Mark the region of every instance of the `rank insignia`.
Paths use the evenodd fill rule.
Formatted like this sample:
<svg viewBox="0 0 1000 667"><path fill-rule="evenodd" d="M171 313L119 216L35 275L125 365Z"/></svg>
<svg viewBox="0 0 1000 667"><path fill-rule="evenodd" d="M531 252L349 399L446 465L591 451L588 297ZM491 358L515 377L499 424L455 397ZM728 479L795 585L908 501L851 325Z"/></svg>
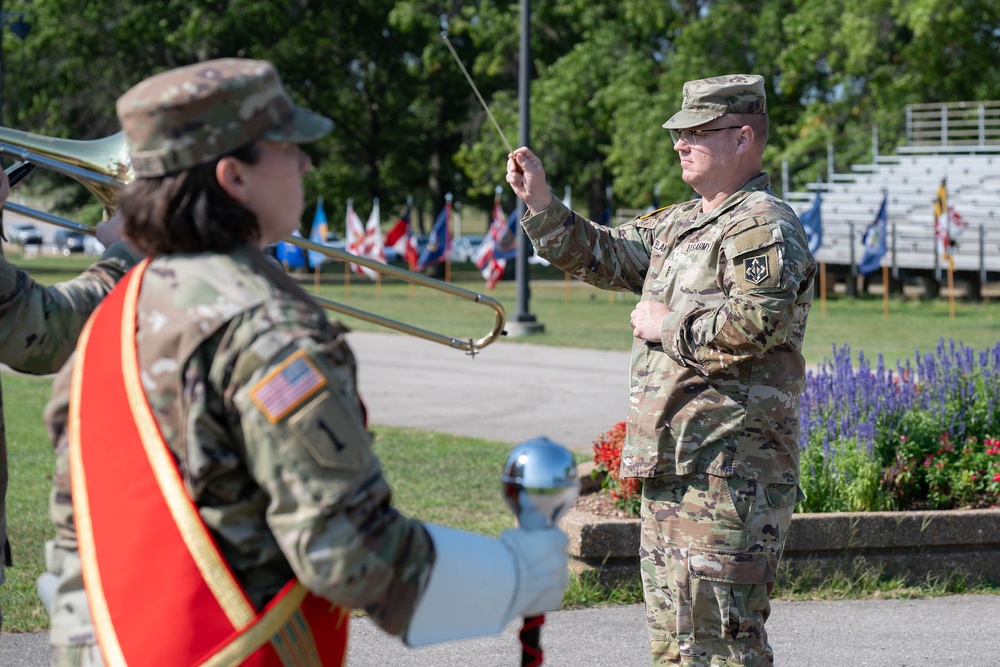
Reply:
<svg viewBox="0 0 1000 667"><path fill-rule="evenodd" d="M768 266L767 254L748 258L744 260L744 275L746 280L753 284L758 285L768 278L770 274Z"/></svg>

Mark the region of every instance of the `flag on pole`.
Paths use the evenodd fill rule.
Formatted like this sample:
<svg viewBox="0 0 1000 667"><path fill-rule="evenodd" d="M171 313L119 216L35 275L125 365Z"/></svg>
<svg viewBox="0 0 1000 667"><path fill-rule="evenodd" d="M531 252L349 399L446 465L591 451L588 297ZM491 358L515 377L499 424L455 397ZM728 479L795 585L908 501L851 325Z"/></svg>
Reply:
<svg viewBox="0 0 1000 667"><path fill-rule="evenodd" d="M385 258L380 219L380 210L379 199L375 197L373 203L373 208L364 229L364 237L360 255L364 257L385 263ZM369 279L374 280L378 277L378 272L359 265L358 267Z"/></svg>
<svg viewBox="0 0 1000 667"><path fill-rule="evenodd" d="M353 206L353 200L349 199L347 204L346 225L346 233L345 250L353 255L364 256L365 228L360 219ZM352 272L362 275L367 275L362 267L352 262L350 266Z"/></svg>
<svg viewBox="0 0 1000 667"><path fill-rule="evenodd" d="M886 242L887 228L887 192L883 197L880 208L874 220L866 230L863 237L864 253L859 265L859 273L867 274L880 268L882 259L886 252L887 246Z"/></svg>
<svg viewBox="0 0 1000 667"><path fill-rule="evenodd" d="M276 258L282 263L290 269L298 269L304 267L306 262L305 254L302 248L283 240L278 243L276 250ZM301 233L296 228L291 235L295 237L301 238Z"/></svg>
<svg viewBox="0 0 1000 667"><path fill-rule="evenodd" d="M449 192L446 196L446 202L444 207L436 218L431 231L427 247L422 252L413 270L417 272L423 271L430 264L445 261L451 242L450 223L452 204L452 196Z"/></svg>
<svg viewBox="0 0 1000 667"><path fill-rule="evenodd" d="M952 250L957 247L959 239L969 226L967 222L958 212L953 205L948 205L948 216L950 223L950 238Z"/></svg>
<svg viewBox="0 0 1000 667"><path fill-rule="evenodd" d="M314 243L323 245L326 244L326 239L328 232L328 223L323 204L323 197L319 195L310 233L309 240ZM316 270L325 260L326 256L322 253L310 250L307 252L309 267Z"/></svg>
<svg viewBox="0 0 1000 667"><path fill-rule="evenodd" d="M403 215L388 232L385 238L385 247L393 249L399 257L404 259L412 271L418 260L418 255L416 241L412 233L410 219L412 207L409 203Z"/></svg>
<svg viewBox="0 0 1000 667"><path fill-rule="evenodd" d="M946 179L942 179L934 201L934 227L938 257L944 260L950 260L952 247L955 243L952 235L947 193Z"/></svg>
<svg viewBox="0 0 1000 667"><path fill-rule="evenodd" d="M516 207L507 217L502 229L496 230L494 250L494 256L498 259L502 259L506 260L516 258L517 252L518 234L520 230L518 222L518 214ZM491 224L491 234L493 232L492 226L495 222Z"/></svg>
<svg viewBox="0 0 1000 667"><path fill-rule="evenodd" d="M814 201L809 209L803 212L799 217L806 234L808 247L809 251L814 255L818 251L822 244L821 198L821 190L817 188Z"/></svg>
<svg viewBox="0 0 1000 667"><path fill-rule="evenodd" d="M500 199L502 190L498 185L496 189L491 224L487 234L473 255L473 261L484 277L488 289L493 289L498 281L502 279L506 265L506 259L497 257L495 251L504 235L508 230L506 216L503 211Z"/></svg>

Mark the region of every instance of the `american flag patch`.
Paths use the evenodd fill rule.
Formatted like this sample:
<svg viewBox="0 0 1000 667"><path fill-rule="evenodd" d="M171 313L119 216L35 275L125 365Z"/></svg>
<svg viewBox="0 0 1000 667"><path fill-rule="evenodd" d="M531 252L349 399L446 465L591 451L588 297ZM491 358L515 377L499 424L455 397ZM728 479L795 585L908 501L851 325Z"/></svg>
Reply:
<svg viewBox="0 0 1000 667"><path fill-rule="evenodd" d="M276 423L326 384L326 379L307 358L305 352L300 350L286 360L250 390L250 397L271 423Z"/></svg>

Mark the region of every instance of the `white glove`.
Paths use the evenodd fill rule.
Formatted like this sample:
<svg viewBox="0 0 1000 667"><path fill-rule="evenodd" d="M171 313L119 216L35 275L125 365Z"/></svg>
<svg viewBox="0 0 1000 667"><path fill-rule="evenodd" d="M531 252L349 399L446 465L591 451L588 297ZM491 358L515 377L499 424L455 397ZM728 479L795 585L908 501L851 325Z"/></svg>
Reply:
<svg viewBox="0 0 1000 667"><path fill-rule="evenodd" d="M435 546L436 562L403 639L408 646L417 646L472 637L499 634L513 618L559 609L563 592L568 584L567 537L557 528L527 531L521 529L504 531L499 540L438 525L424 524Z"/></svg>
<svg viewBox="0 0 1000 667"><path fill-rule="evenodd" d="M560 609L563 595L569 583L567 548L569 540L562 531L555 527L538 530L509 529L503 532L499 539L515 555L517 582L515 595L508 613L508 619L535 615Z"/></svg>

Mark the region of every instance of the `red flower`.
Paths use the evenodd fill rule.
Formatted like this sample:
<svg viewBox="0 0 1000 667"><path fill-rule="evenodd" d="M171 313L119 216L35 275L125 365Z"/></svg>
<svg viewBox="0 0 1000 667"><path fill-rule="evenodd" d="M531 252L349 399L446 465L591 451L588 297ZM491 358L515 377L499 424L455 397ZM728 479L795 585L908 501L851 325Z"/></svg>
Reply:
<svg viewBox="0 0 1000 667"><path fill-rule="evenodd" d="M593 442L594 460L600 470L606 473L605 486L616 501L628 501L638 498L641 493L641 480L634 478L620 478L621 457L626 429L626 422L619 422L608 431L598 436Z"/></svg>

